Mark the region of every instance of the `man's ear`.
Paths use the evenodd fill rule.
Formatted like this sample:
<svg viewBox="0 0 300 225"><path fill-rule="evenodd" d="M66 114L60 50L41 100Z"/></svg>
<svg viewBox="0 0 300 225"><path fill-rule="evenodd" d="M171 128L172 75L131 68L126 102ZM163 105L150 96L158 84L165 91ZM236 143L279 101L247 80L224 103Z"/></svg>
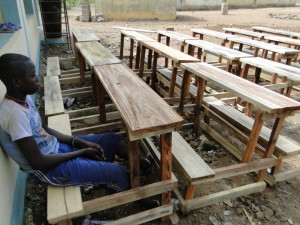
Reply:
<svg viewBox="0 0 300 225"><path fill-rule="evenodd" d="M21 79L18 77L13 77L12 80L12 84L14 87L18 87L19 88L21 84Z"/></svg>

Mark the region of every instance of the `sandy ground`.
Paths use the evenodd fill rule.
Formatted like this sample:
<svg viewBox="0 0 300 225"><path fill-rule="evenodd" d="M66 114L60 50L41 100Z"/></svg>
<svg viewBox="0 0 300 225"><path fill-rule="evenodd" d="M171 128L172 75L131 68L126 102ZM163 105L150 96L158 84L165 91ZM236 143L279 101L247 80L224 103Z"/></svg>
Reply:
<svg viewBox="0 0 300 225"><path fill-rule="evenodd" d="M82 23L75 18L81 14L81 7L76 7L68 11L71 30L77 28L83 27L92 30L100 39L103 44L112 51L115 55L119 55L120 34L118 29L114 29L113 26L129 27L142 29L155 30L172 28L176 31L191 35L191 28L207 28L220 31L225 27L234 27L248 29L252 26L258 25L287 30L300 32L300 20L289 20L269 18L268 14L292 14L300 16L300 8L295 7L289 8L273 8L229 10L229 15L223 15L218 11L197 11L177 12L177 19L173 21L146 20L140 21L135 20L121 21L89 22ZM300 182L299 177L294 179L283 182L279 182L275 186L266 188L263 192L231 200L195 210L185 216L178 213L180 221L177 224L188 225L200 224L207 225L211 224L216 225L264 224L283 225L294 224L300 224ZM44 186L36 184L33 180L29 180L27 189L26 208L26 224L35 225L47 224L46 219L46 190ZM252 177L239 177L217 183L206 185L199 189L202 194L210 190L215 191L222 188L229 188L242 183ZM205 152L199 153L206 161L210 161L213 167L232 160L232 156L227 153L216 144L215 155L212 157ZM290 137L299 142L300 129L299 124L299 115L286 121L283 134ZM41 74L45 73L45 61L48 56L57 55L61 57L70 57L64 52L64 48L54 46L42 49ZM114 211L106 211L102 213L92 215L93 219L101 220L115 218L124 215L124 208L118 208ZM76 225L81 225L84 218L79 218L73 223ZM299 100L300 96L298 92L294 92L293 97ZM297 165L298 160L290 163L291 168ZM219 43L218 39L208 38L207 40L214 42ZM146 224L160 224L159 220ZM171 41L171 45L176 46L179 44ZM125 47L128 51L129 45L127 41ZM154 34L148 36L157 37Z"/></svg>

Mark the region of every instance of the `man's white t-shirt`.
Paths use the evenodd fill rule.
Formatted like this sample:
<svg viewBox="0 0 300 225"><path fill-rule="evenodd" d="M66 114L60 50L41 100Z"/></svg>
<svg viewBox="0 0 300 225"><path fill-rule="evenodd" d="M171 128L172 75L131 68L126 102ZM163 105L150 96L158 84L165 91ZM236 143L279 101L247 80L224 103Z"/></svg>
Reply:
<svg viewBox="0 0 300 225"><path fill-rule="evenodd" d="M54 136L50 135L44 130L42 126L42 122L39 114L30 96L27 96L26 101L28 106L23 106L12 100L5 97L0 106L0 143L3 149L24 171L28 172L32 172L33 170L17 145L15 141L23 138L33 136L41 151L43 155L54 154L58 153L59 144L57 140Z"/></svg>

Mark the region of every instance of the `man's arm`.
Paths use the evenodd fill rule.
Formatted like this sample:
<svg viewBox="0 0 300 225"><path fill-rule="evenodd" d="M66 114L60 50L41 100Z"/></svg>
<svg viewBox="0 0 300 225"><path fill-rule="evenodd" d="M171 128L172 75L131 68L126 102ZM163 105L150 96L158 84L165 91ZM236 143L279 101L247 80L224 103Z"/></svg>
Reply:
<svg viewBox="0 0 300 225"><path fill-rule="evenodd" d="M31 136L32 137L21 138L23 139L16 140L16 142L19 147L32 168L36 170L42 170L49 169L71 159L81 156L89 158L96 160L103 160L102 155L102 153L96 149L88 148L82 149L74 152L57 154L43 155L33 137Z"/></svg>

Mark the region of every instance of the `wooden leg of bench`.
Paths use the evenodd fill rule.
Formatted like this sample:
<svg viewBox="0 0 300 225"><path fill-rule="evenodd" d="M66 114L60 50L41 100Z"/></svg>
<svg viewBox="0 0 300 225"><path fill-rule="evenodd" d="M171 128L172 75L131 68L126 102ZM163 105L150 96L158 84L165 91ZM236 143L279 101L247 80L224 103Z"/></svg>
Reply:
<svg viewBox="0 0 300 225"><path fill-rule="evenodd" d="M259 69L258 66L255 70L254 83L259 84L261 71L262 71L260 67Z"/></svg>
<svg viewBox="0 0 300 225"><path fill-rule="evenodd" d="M133 39L130 39L130 53L129 62L129 66L132 70L133 59L133 55L134 41Z"/></svg>
<svg viewBox="0 0 300 225"><path fill-rule="evenodd" d="M161 179L162 181L171 179L172 173L172 150L171 152L172 146L172 133L166 133L168 134L164 134L160 135L160 139L161 159ZM171 192L167 192L162 194L162 205L172 204L171 203ZM160 220L165 221L169 219L169 218L167 215L166 217L162 217L162 219Z"/></svg>
<svg viewBox="0 0 300 225"><path fill-rule="evenodd" d="M274 126L271 133L270 138L268 142L264 156L264 158L268 158L272 157L276 144L276 142L280 133L282 127L285 120L285 117L283 116L279 118L276 118ZM257 181L263 181L267 172L265 168L264 170L260 170L258 174ZM277 172L279 169L280 168L276 168Z"/></svg>
<svg viewBox="0 0 300 225"><path fill-rule="evenodd" d="M99 109L100 117L100 122L102 123L106 122L106 117L105 100L105 91L103 86L99 79L96 79L97 92L98 98L97 96Z"/></svg>
<svg viewBox="0 0 300 225"><path fill-rule="evenodd" d="M130 172L130 176L131 186L133 188L139 187L140 185L140 171L139 156L138 141L129 141L129 137L128 140L128 156L130 168L129 167Z"/></svg>
<svg viewBox="0 0 300 225"><path fill-rule="evenodd" d="M189 185L186 190L185 196L185 200L189 200L194 198L195 190L196 189L195 185Z"/></svg>
<svg viewBox="0 0 300 225"><path fill-rule="evenodd" d="M191 73L187 70L184 70L182 81L182 86L181 84L182 90L180 94L180 99L178 113L181 115L183 115L184 106L185 102L185 97L188 95L189 91L191 77Z"/></svg>
<svg viewBox="0 0 300 225"><path fill-rule="evenodd" d="M72 220L64 220L66 221L59 222L58 225L73 225Z"/></svg>
<svg viewBox="0 0 300 225"><path fill-rule="evenodd" d="M166 45L169 46L170 46L170 37L166 37ZM166 56L165 61L165 68L168 68L168 59Z"/></svg>
<svg viewBox="0 0 300 225"><path fill-rule="evenodd" d="M120 49L120 59L123 59L123 53L124 45L124 41L125 35L121 33Z"/></svg>
<svg viewBox="0 0 300 225"><path fill-rule="evenodd" d="M174 65L172 69L172 74L170 83L169 92L169 97L173 97L174 96L174 92L176 81L177 71L178 69L176 65Z"/></svg>
<svg viewBox="0 0 300 225"><path fill-rule="evenodd" d="M264 120L264 113L261 111L256 111L255 121L254 122L251 133L250 133L248 142L246 148L245 154L243 157L242 162L244 163L249 162L252 158L257 142L258 139L260 135L260 132L262 128Z"/></svg>
<svg viewBox="0 0 300 225"><path fill-rule="evenodd" d="M249 71L250 65L246 64L244 64L242 71L241 69L240 77L244 78L245 79L246 79Z"/></svg>
<svg viewBox="0 0 300 225"><path fill-rule="evenodd" d="M283 83L287 82L287 77L285 76L283 76L281 82ZM280 94L283 94L284 92L284 88L280 89Z"/></svg>
<svg viewBox="0 0 300 225"><path fill-rule="evenodd" d="M151 78L151 87L154 91L156 89L156 85L155 87L157 80L156 70L157 68L157 60L159 56L157 52L154 52L154 55L153 64Z"/></svg>
<svg viewBox="0 0 300 225"><path fill-rule="evenodd" d="M99 78L96 78L94 71L93 69L91 75L92 81L93 97L93 102L94 106L99 105L98 96L97 84L97 80L95 80Z"/></svg>
<svg viewBox="0 0 300 225"><path fill-rule="evenodd" d="M84 83L85 79L85 73L84 75L86 64L85 66L85 61L80 51L78 49L77 53L78 51L78 59L80 74L80 82L83 83Z"/></svg>
<svg viewBox="0 0 300 225"><path fill-rule="evenodd" d="M194 113L194 131L197 136L198 133L200 120L200 116L201 108L203 100L203 95L205 88L205 80L199 77L198 85L197 90L196 103Z"/></svg>
<svg viewBox="0 0 300 225"><path fill-rule="evenodd" d="M137 43L136 58L135 65L135 69L138 69L139 68L140 60L140 45L141 44Z"/></svg>
<svg viewBox="0 0 300 225"><path fill-rule="evenodd" d="M141 56L139 70L139 77L142 78L143 78L144 66L145 59L145 55L146 47L144 46L142 46L141 52Z"/></svg>

